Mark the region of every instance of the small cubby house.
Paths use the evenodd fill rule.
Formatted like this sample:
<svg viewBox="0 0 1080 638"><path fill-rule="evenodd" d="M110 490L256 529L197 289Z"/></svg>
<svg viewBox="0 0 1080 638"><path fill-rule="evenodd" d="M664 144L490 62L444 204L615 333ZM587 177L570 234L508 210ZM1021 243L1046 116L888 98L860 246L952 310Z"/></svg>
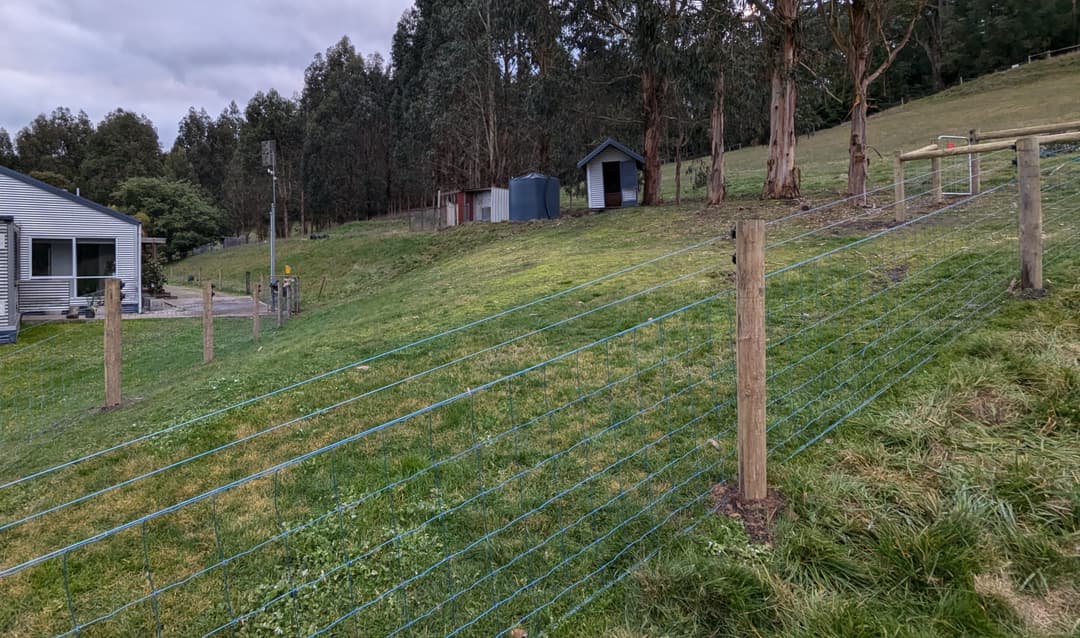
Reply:
<svg viewBox="0 0 1080 638"><path fill-rule="evenodd" d="M608 138L577 163L578 169L585 168L588 199L588 208L594 209L617 208L638 205L638 171L644 167L644 157L614 139Z"/></svg>

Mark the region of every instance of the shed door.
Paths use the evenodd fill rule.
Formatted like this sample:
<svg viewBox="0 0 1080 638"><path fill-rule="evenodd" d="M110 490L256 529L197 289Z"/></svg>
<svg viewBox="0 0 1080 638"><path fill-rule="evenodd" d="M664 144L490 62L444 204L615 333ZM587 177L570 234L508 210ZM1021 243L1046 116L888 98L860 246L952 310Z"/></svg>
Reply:
<svg viewBox="0 0 1080 638"><path fill-rule="evenodd" d="M620 207L623 202L620 162L602 162L602 168L604 191L604 204L606 208L611 208Z"/></svg>
<svg viewBox="0 0 1080 638"><path fill-rule="evenodd" d="M622 200L623 205L637 205L637 166L635 161L631 160L621 161L621 179L623 199Z"/></svg>

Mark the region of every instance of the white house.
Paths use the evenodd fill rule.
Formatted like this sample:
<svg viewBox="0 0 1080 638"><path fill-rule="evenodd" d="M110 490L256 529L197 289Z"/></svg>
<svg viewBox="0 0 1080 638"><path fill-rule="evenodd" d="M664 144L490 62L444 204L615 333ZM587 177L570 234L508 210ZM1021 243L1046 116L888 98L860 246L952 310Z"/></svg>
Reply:
<svg viewBox="0 0 1080 638"><path fill-rule="evenodd" d="M578 169L585 168L589 209L614 208L637 205L638 170L644 167L644 157L614 139L608 138L577 163Z"/></svg>
<svg viewBox="0 0 1080 638"><path fill-rule="evenodd" d="M83 308L102 296L105 279L116 277L123 282L124 312L141 312L141 223L134 218L7 168L0 166L0 220L0 236L7 236L0 246L0 301L0 332L12 326L4 323L4 316L17 318L20 314L63 312L74 306Z"/></svg>

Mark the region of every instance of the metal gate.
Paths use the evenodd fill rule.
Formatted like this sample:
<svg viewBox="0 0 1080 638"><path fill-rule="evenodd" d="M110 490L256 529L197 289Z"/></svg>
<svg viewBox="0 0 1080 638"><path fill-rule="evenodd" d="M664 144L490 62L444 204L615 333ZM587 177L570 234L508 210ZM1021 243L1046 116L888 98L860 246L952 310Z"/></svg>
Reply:
<svg viewBox="0 0 1080 638"><path fill-rule="evenodd" d="M942 194L948 196L973 195L972 180L972 164L974 155L957 155L942 158L941 167L941 173ZM938 139L938 147L944 149L970 145L970 140L966 137L962 136L940 135Z"/></svg>

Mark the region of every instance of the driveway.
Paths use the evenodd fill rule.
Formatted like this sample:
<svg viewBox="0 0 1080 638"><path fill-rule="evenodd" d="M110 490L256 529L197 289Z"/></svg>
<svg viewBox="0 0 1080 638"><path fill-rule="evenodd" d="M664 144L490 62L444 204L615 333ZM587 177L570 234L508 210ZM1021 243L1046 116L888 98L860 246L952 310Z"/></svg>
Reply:
<svg viewBox="0 0 1080 638"><path fill-rule="evenodd" d="M166 308L165 312L174 316L201 316L203 311L202 290L198 289L167 285L166 292L171 298L161 299ZM252 313L252 297L231 295L216 291L213 302L213 313L215 317L250 317ZM259 314L270 314L269 308L265 303L259 302Z"/></svg>

